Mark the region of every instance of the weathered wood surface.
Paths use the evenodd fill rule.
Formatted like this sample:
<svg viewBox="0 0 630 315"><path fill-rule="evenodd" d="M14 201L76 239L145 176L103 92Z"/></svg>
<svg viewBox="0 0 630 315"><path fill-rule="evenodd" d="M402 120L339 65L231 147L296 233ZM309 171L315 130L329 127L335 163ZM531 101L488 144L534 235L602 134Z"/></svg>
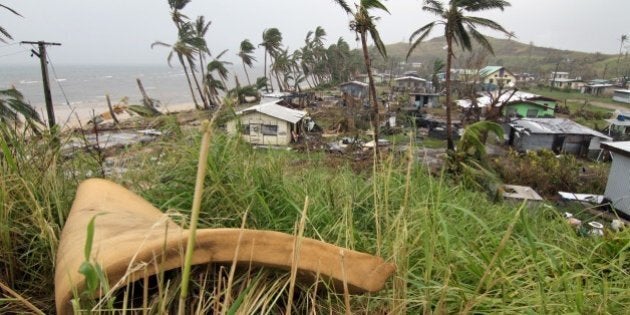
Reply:
<svg viewBox="0 0 630 315"><path fill-rule="evenodd" d="M91 258L105 270L111 286L156 274L160 269L167 270L181 267L189 232L181 228L155 207L134 193L114 183L100 179L90 179L80 185L67 221L63 229L57 255L55 275L55 297L58 314L67 314L72 312L70 301L73 297L73 288L82 293L85 287L85 278L77 271L84 259L84 250L88 223L96 214L94 239ZM216 263L231 263L236 255L236 262L243 265L264 266L290 270L292 265L295 236L273 231L223 228L198 230L193 264ZM332 280L335 288L342 288L344 277L352 293L380 291L396 267L379 257L339 247L320 241L302 237L297 265L298 273L302 275L320 275L323 279Z"/></svg>

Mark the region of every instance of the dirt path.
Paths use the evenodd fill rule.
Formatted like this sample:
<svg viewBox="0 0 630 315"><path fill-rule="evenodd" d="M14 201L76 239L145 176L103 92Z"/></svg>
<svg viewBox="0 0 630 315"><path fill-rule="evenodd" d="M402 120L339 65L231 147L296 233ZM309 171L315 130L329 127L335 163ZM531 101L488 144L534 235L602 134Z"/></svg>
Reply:
<svg viewBox="0 0 630 315"><path fill-rule="evenodd" d="M612 103L601 102L601 101L588 100L589 104L599 107L605 108L607 109L625 111L630 111L630 104L628 105L627 105ZM567 102L583 103L586 100L580 99L567 99Z"/></svg>

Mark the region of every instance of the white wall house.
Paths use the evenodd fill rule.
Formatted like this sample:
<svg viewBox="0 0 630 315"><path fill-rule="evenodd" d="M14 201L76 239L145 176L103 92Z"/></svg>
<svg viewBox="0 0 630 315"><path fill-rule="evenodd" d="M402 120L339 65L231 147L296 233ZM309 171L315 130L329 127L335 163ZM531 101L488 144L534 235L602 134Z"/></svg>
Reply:
<svg viewBox="0 0 630 315"><path fill-rule="evenodd" d="M619 102L630 103L630 90L629 90L617 89L619 90L615 90L613 96L613 100Z"/></svg>
<svg viewBox="0 0 630 315"><path fill-rule="evenodd" d="M257 105L247 108L236 113L237 118L232 120L227 123L227 130L228 134L233 136L240 135L246 141L253 144L266 145L287 145L297 137L302 119L306 116L306 112L292 109L277 104L275 102Z"/></svg>
<svg viewBox="0 0 630 315"><path fill-rule="evenodd" d="M612 204L614 208L630 216L630 141L624 141L622 142L606 142L601 144L601 148L608 150L611 154L613 159L604 195Z"/></svg>

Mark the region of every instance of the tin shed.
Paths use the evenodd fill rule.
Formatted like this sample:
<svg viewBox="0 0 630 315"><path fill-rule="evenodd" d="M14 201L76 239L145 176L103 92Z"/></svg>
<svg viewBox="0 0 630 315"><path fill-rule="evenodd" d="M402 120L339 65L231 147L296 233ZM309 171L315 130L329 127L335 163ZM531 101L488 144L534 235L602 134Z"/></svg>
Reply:
<svg viewBox="0 0 630 315"><path fill-rule="evenodd" d="M517 151L537 150L548 149L558 153L566 153L580 155L585 155L592 151L599 150L601 141L611 141L612 138L594 130L564 118L522 118L509 123L509 144L515 147Z"/></svg>
<svg viewBox="0 0 630 315"><path fill-rule="evenodd" d="M287 145L296 138L299 131L299 125L304 117L306 116L306 112L292 109L276 104L276 102L271 102L253 106L240 111L236 112L237 118L232 120L227 123L227 132L231 135L235 135L240 134L244 140L252 144L269 145Z"/></svg>
<svg viewBox="0 0 630 315"><path fill-rule="evenodd" d="M629 216L630 214L630 141L625 141L621 142L607 142L601 144L601 148L608 150L611 154L613 159L604 195L608 199L611 201L613 207Z"/></svg>

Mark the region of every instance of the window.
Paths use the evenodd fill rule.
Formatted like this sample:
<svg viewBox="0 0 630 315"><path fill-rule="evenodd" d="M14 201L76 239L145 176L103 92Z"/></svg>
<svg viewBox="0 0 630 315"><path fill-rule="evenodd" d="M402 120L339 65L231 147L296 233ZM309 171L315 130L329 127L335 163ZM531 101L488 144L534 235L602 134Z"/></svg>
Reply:
<svg viewBox="0 0 630 315"><path fill-rule="evenodd" d="M242 124L240 130L242 134L244 134L249 135L250 133L250 125L248 124Z"/></svg>
<svg viewBox="0 0 630 315"><path fill-rule="evenodd" d="M529 109L527 112L527 117L532 118L536 118L538 115L538 110L536 109Z"/></svg>
<svg viewBox="0 0 630 315"><path fill-rule="evenodd" d="M492 84L494 83L494 80L493 79L489 79L489 82L487 83Z"/></svg>
<svg viewBox="0 0 630 315"><path fill-rule="evenodd" d="M263 124L261 127L261 133L264 135L277 135L278 130L278 126L276 125L267 125Z"/></svg>

